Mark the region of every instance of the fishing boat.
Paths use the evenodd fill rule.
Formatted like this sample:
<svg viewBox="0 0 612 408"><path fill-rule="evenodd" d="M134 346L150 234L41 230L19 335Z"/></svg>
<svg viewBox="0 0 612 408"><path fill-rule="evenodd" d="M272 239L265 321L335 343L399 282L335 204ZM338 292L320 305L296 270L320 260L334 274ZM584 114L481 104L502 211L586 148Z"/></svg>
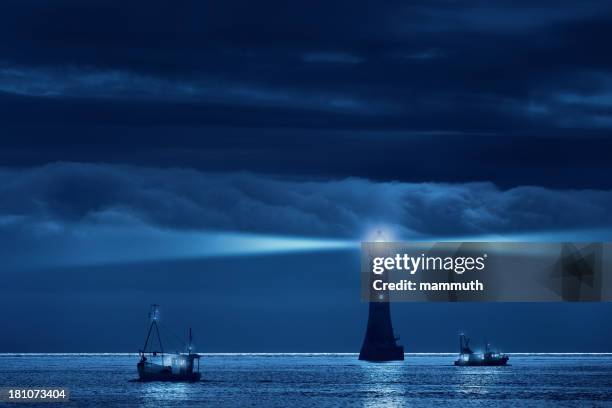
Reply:
<svg viewBox="0 0 612 408"><path fill-rule="evenodd" d="M459 337L460 343L460 354L458 359L454 363L455 366L502 366L506 365L510 357L505 354L492 351L489 343L485 341L485 352L482 354L473 352L469 345L470 339L462 333Z"/></svg>
<svg viewBox="0 0 612 408"><path fill-rule="evenodd" d="M183 382L192 382L199 381L201 377L199 362L201 356L192 352L192 336L191 327L189 330L189 338L186 352L165 353L162 343L159 324L159 305L153 304L149 316L151 322L143 348L139 352L140 360L137 364L137 369L140 381L160 381ZM157 345L154 346L154 337L157 337Z"/></svg>

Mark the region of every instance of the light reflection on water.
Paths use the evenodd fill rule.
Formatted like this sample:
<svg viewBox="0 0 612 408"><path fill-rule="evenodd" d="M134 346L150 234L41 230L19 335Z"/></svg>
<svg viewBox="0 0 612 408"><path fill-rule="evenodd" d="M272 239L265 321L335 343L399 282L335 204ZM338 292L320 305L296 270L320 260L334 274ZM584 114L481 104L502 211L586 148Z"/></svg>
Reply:
<svg viewBox="0 0 612 408"><path fill-rule="evenodd" d="M450 381L455 384L454 390L459 393L467 396L476 395L480 395L484 396L496 388L495 385L500 382L498 376L503 375L503 370L509 369L507 367L456 367L452 374L455 379Z"/></svg>
<svg viewBox="0 0 612 408"><path fill-rule="evenodd" d="M147 382L145 383L137 383L141 390L141 401L144 406L159 407L171 402L178 403L196 396L200 384L163 382Z"/></svg>
<svg viewBox="0 0 612 408"><path fill-rule="evenodd" d="M393 408L403 406L404 402L401 393L402 368L404 367L405 362L392 362L378 363L362 362L359 366L366 381L362 382L362 390L365 391L363 398L362 405L365 408L373 408L377 407L388 408Z"/></svg>
<svg viewBox="0 0 612 408"><path fill-rule="evenodd" d="M131 355L20 355L0 355L0 386L62 386L70 388L72 401L61 406L109 407L113 406L156 407L213 406L230 407L252 406L257 407L344 407L457 406L468 402L474 406L585 406L609 406L612 399L612 356L553 356L511 356L510 367L454 367L452 355L408 356L405 362L371 363L357 361L357 355L251 355L206 355L201 360L202 383L135 383L137 356Z"/></svg>

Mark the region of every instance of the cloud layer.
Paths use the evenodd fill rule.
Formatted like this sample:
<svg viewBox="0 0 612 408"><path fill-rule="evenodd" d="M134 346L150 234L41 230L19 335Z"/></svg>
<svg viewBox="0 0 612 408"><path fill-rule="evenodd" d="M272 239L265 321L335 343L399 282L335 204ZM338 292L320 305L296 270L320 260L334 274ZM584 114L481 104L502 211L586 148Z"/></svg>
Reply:
<svg viewBox="0 0 612 408"><path fill-rule="evenodd" d="M380 182L354 178L326 181L299 180L244 173L223 174L205 173L187 169L159 169L125 166L72 163L57 163L23 170L3 170L0 174L0 226L5 232L21 230L56 232L75 225L124 226L139 224L158 228L183 231L223 231L355 239L360 241L371 228L383 227L392 229L398 238L469 236L489 234L508 234L612 227L612 191L588 190L555 190L526 186L503 190L490 183L457 184Z"/></svg>
<svg viewBox="0 0 612 408"><path fill-rule="evenodd" d="M168 3L58 0L52 4L25 0L0 3L0 53L0 118L2 139L0 162L8 166L31 166L57 161L110 162L152 167L167 166L189 167L207 171L241 171L339 179L353 176L377 180L460 182L489 180L504 188L535 184L552 188L612 188L608 165L612 160L611 115L612 57L605 46L612 35L612 6L609 1L556 2L553 9L545 2L426 1L377 3L359 0L351 2L311 1L301 5L275 1L255 5L252 1L192 1L178 6Z"/></svg>

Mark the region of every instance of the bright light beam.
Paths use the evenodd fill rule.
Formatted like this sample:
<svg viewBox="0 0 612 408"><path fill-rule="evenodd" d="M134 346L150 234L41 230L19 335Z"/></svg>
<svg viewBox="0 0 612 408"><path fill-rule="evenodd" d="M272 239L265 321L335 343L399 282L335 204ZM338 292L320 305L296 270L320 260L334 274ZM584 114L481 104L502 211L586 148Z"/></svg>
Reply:
<svg viewBox="0 0 612 408"><path fill-rule="evenodd" d="M356 241L320 238L252 234L232 232L205 232L166 230L143 225L122 227L110 226L78 225L55 233L44 240L26 246L27 253L15 253L11 255L13 264L22 267L39 267L92 265L219 257L266 255L295 252L342 250L352 248L358 249L360 243Z"/></svg>

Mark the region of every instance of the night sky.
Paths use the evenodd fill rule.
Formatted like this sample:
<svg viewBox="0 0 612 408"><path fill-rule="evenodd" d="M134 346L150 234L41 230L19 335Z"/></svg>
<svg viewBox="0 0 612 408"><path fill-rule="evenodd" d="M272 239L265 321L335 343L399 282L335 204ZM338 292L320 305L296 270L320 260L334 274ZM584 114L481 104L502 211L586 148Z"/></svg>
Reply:
<svg viewBox="0 0 612 408"><path fill-rule="evenodd" d="M5 0L0 5L0 161L0 352L53 351L137 351L144 337L149 303L161 303L164 322L177 331L193 326L199 352L306 351L355 352L360 348L368 308L359 298L359 242L380 228L394 240L508 239L526 241L612 241L612 87L612 4L608 1L424 1L420 2L248 1L139 2ZM611 304L393 304L394 323L407 352L455 351L457 332L464 330L479 339L485 336L508 351L612 351Z"/></svg>

